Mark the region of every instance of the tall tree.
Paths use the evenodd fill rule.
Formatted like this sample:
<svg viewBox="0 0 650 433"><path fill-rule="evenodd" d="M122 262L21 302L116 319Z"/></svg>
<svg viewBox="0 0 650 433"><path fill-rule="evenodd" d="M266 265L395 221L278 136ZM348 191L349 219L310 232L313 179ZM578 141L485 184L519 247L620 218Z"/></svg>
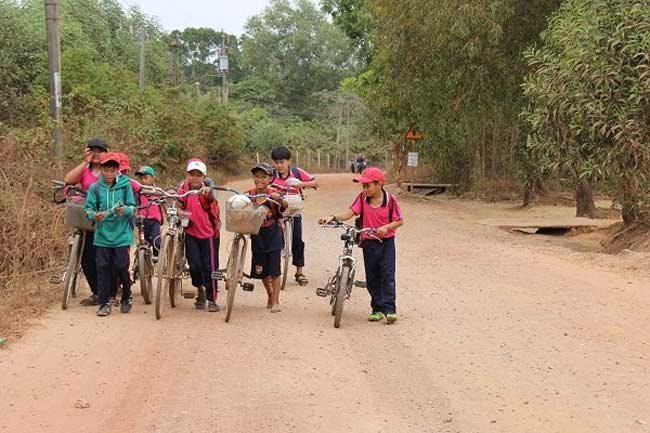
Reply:
<svg viewBox="0 0 650 433"><path fill-rule="evenodd" d="M278 104L294 109L304 115L309 116L308 98L314 93L322 90L335 89L343 78L349 75L353 65L353 57L347 40L340 30L326 19L326 15L309 0L298 0L293 4L287 0L273 0L263 13L248 20L242 40L242 66L246 71L246 78L260 80L270 84Z"/></svg>
<svg viewBox="0 0 650 433"><path fill-rule="evenodd" d="M650 8L642 2L627 0L612 2L589 0L565 0L559 11L554 15L544 36L543 48L530 50L526 55L532 71L526 80L524 88L530 103L523 115L531 130L529 145L532 154L538 156L540 164L547 167L565 167L576 177L579 191L588 179L601 179L609 186L616 201L621 204L624 223L629 224L641 218L647 218L650 168L650 26Z"/></svg>

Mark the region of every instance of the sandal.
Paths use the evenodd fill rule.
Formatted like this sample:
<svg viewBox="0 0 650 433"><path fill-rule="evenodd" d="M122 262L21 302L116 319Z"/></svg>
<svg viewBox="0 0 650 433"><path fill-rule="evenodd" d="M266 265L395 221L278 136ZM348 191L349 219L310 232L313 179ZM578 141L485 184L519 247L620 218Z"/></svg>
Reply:
<svg viewBox="0 0 650 433"><path fill-rule="evenodd" d="M83 306L95 306L99 305L99 299L97 295L93 294L86 298L81 300L80 303Z"/></svg>
<svg viewBox="0 0 650 433"><path fill-rule="evenodd" d="M304 286L308 284L309 282L307 278L304 274L295 274L295 280L300 286Z"/></svg>

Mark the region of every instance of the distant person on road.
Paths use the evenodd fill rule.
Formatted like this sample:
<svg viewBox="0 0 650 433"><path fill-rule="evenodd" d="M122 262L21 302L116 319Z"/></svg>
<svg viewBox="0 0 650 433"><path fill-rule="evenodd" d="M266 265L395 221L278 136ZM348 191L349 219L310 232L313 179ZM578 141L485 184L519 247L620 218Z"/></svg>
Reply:
<svg viewBox="0 0 650 433"><path fill-rule="evenodd" d="M217 303L217 282L212 277L212 273L219 269L220 229L220 215L218 203L215 199L210 186L206 186L207 165L199 159L195 158L188 161L186 169L186 181L182 183L178 190L179 195L191 190L200 190L202 194L185 196L181 201L181 207L190 212L190 224L185 230L185 251L190 270L192 285L197 288L197 297L195 303L195 309L204 310L207 298L208 312L219 312L220 308Z"/></svg>
<svg viewBox="0 0 650 433"><path fill-rule="evenodd" d="M281 206L265 198L259 198L256 204L267 207L267 215L257 235L251 235L252 258L251 263L251 278L261 279L268 295L267 306L272 313L280 312L281 270L281 253L284 243L280 222L282 211L289 205L271 185L274 168L264 162L253 167L251 171L255 185L248 193L252 195L267 194Z"/></svg>
<svg viewBox="0 0 650 433"><path fill-rule="evenodd" d="M96 259L99 305L97 316L107 316L111 314L110 296L116 289L116 280L122 283L121 313L127 313L131 310L132 302L129 271L129 252L130 246L133 242L133 229L128 219L135 213L135 200L133 191L128 177L119 175L120 156L114 153L106 153L101 156L100 162L102 175L97 183L93 184L89 189L85 207L88 219L96 222L94 241L96 249Z"/></svg>
<svg viewBox="0 0 650 433"><path fill-rule="evenodd" d="M384 317L389 325L397 320L396 300L395 267L396 258L395 239L396 229L404 224L399 205L395 196L384 189L385 177L383 171L375 167L369 167L359 176L353 180L362 184L363 192L358 195L348 210L344 212L320 219L319 223L324 224L334 221L345 221L357 216L357 227L362 228L371 228L376 229L376 235L382 241L370 238L364 233L361 238L368 291L371 297L371 313L367 319L372 322L382 321Z"/></svg>
<svg viewBox="0 0 650 433"><path fill-rule="evenodd" d="M296 193L302 194L303 188L318 188L318 183L316 178L304 170L296 166L291 164L291 152L286 146L279 146L272 150L271 157L275 166L272 177L272 184L282 187L289 187L294 188ZM308 280L304 273L305 259L305 244L302 238L302 215L295 215L294 220L292 242L292 263L296 268L295 279L298 284L303 286L308 284Z"/></svg>
<svg viewBox="0 0 650 433"><path fill-rule="evenodd" d="M94 138L89 140L84 150L83 161L67 173L64 177L64 182L69 185L75 185L79 184L83 190L88 191L91 185L98 181L101 176L101 170L100 161L101 155L106 153L109 149L107 143L103 140L99 138ZM86 306L95 306L99 304L97 281L97 274L95 261L96 255L96 248L94 245L94 232L88 230L85 235L84 249L82 253L81 263L84 274L92 294L88 298L81 300L80 304Z"/></svg>
<svg viewBox="0 0 650 433"><path fill-rule="evenodd" d="M356 172L357 174L361 174L366 167L367 162L365 158L362 154L359 154L356 160L355 159Z"/></svg>

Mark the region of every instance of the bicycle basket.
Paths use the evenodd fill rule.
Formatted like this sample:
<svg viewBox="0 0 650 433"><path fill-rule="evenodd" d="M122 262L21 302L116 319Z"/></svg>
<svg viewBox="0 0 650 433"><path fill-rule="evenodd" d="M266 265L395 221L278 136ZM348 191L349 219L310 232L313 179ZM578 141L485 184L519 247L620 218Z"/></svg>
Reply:
<svg viewBox="0 0 650 433"><path fill-rule="evenodd" d="M300 194L288 194L290 195L285 195L284 199L288 202L288 206L285 211L285 214L292 215L299 215L302 211L304 207L304 200Z"/></svg>
<svg viewBox="0 0 650 433"><path fill-rule="evenodd" d="M64 216L64 224L75 227L82 230L89 231L94 231L94 223L87 219L84 209L85 202L85 198L80 196L68 196L66 200Z"/></svg>
<svg viewBox="0 0 650 433"><path fill-rule="evenodd" d="M227 231L236 233L257 235L267 214L267 208L263 206L254 207L252 204L242 208L234 209L230 201L226 201L225 212L226 210L225 227Z"/></svg>

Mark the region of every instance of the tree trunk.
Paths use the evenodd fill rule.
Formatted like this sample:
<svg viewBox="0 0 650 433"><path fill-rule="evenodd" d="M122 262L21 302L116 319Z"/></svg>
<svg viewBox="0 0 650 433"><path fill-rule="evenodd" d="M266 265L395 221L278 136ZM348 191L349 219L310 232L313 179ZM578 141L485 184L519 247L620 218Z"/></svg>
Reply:
<svg viewBox="0 0 650 433"><path fill-rule="evenodd" d="M631 193L624 193L622 203L622 210L621 212L624 225L625 227L639 220L639 216L638 209L637 205Z"/></svg>
<svg viewBox="0 0 650 433"><path fill-rule="evenodd" d="M584 178L578 178L576 190L576 217L581 217L596 218L596 209L594 201L592 188L590 182Z"/></svg>

